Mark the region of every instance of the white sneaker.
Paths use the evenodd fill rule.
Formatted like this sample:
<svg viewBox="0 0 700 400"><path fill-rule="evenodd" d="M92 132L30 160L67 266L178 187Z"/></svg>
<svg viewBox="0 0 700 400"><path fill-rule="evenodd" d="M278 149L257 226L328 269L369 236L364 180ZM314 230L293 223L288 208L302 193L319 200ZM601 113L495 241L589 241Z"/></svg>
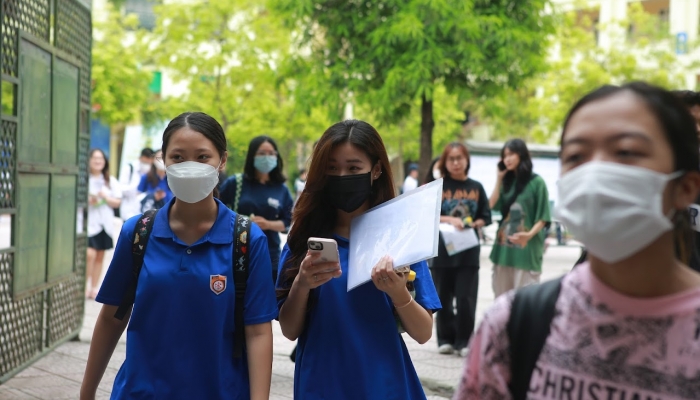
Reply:
<svg viewBox="0 0 700 400"><path fill-rule="evenodd" d="M465 347L461 349L460 348L459 355L462 357L466 357L468 354L468 349L469 348Z"/></svg>
<svg viewBox="0 0 700 400"><path fill-rule="evenodd" d="M444 344L440 346L439 346L438 350L439 354L452 354L454 353L454 349L452 345L450 344Z"/></svg>

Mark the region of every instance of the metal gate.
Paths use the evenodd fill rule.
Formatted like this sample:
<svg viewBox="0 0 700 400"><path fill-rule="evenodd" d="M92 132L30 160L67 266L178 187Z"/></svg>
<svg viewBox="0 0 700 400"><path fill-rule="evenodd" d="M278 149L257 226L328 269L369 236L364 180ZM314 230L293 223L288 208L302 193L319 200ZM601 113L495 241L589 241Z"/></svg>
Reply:
<svg viewBox="0 0 700 400"><path fill-rule="evenodd" d="M77 336L81 328L84 309L84 275L87 238L86 230L87 188L87 156L89 143L91 40L92 34L90 4L74 0L0 0L0 55L2 111L0 115L0 384L61 343Z"/></svg>

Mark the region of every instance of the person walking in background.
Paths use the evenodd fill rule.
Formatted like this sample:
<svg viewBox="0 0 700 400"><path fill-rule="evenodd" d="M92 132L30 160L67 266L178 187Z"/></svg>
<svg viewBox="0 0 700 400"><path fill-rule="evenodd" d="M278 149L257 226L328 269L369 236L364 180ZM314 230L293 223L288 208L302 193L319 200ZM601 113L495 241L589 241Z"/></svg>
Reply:
<svg viewBox="0 0 700 400"><path fill-rule="evenodd" d="M280 326L285 337L291 340L299 338L294 377L294 398L309 400L347 400L426 399L425 395L401 335L397 330L395 312L408 335L420 343L425 343L432 335L432 313L441 308L426 262L420 262L409 267L416 273L414 299L406 287L408 273L395 272L392 259L383 258L373 267L372 281L347 292L347 278L351 219L395 197L395 189L385 147L377 131L365 121L348 120L335 124L326 130L313 152L305 193L296 206L292 228L280 262L282 267L277 284ZM337 242L340 262L318 262L319 252L309 251L307 243L310 237L332 238Z"/></svg>
<svg viewBox="0 0 700 400"><path fill-rule="evenodd" d="M250 225L249 235L237 231L237 215L215 198L219 170L225 168L227 159L226 140L222 127L215 119L203 113L184 113L171 120L163 134L163 153L170 184L176 196L155 215L143 258L133 305L122 319L114 317L133 282L134 245L142 238L135 231L143 217L137 216L124 223L112 261L97 299L103 304L94 331L80 394L80 400L94 400L96 391L119 339L127 325L126 358L114 379L112 399L222 400L233 399L268 400L270 391L272 360L272 337L271 322L277 315L273 285L269 278L271 269L265 236L255 224ZM244 254L248 257L247 276L244 296L239 300L234 265L240 263L237 241L242 241L247 249ZM241 357L234 357L238 326L234 315L238 301L243 301L244 346Z"/></svg>
<svg viewBox="0 0 700 400"><path fill-rule="evenodd" d="M694 232L687 245L687 246L693 250L689 266L700 273L700 196L687 210L690 226ZM688 90L674 92L675 95L682 100L696 123L696 130L700 138L700 93Z"/></svg>
<svg viewBox="0 0 700 400"><path fill-rule="evenodd" d="M441 235L438 249L438 257L434 259L431 268L440 301L443 307L436 315L436 323L439 354L450 354L455 353L466 357L467 346L475 327L476 309L479 282L480 252L480 245L454 254L449 254ZM491 224L491 213L487 196L482 184L469 178L470 153L464 144L455 142L446 146L440 158L441 174L444 178L440 222L454 226L459 232L468 229L476 230ZM457 315L455 316L453 305L455 298Z"/></svg>
<svg viewBox="0 0 700 400"><path fill-rule="evenodd" d="M98 291L105 251L113 248L114 209L120 208L122 194L119 183L115 178L110 176L108 159L101 149L92 149L89 154L88 166L89 172L88 219L88 244L86 266L86 297L94 299Z"/></svg>
<svg viewBox="0 0 700 400"><path fill-rule="evenodd" d="M418 165L411 163L408 168L408 173L403 183L402 189L402 193L406 193L417 188L418 186Z"/></svg>
<svg viewBox="0 0 700 400"><path fill-rule="evenodd" d="M575 104L564 121L560 152L561 178L558 183L559 198L555 207L555 214L587 249L589 259L560 279L499 297L485 315L471 343L462 379L454 398L458 400L523 399L659 399L689 400L698 398L700 369L700 274L688 268L689 249L683 246L688 227L683 211L700 195L699 144L694 122L682 103L668 91L642 83L632 83L622 86L603 86L586 95Z"/></svg>
<svg viewBox="0 0 700 400"><path fill-rule="evenodd" d="M142 176L146 174L151 170L155 153L151 148L144 148L141 152L138 162L133 162L128 164L127 168L121 171L121 175L120 182L122 190L122 200L120 208L120 217L125 220L142 213L141 207L141 203L138 197L139 193L138 189Z"/></svg>
<svg viewBox="0 0 700 400"><path fill-rule="evenodd" d="M512 289L539 282L541 272L545 238L542 229L551 222L548 192L545 181L538 175L533 173L533 167L529 151L524 141L520 139L512 139L505 143L501 151L501 160L498 166L497 181L489 202L492 209L499 210L502 216L489 259L494 263L492 281L494 293L496 297Z"/></svg>
<svg viewBox="0 0 700 400"><path fill-rule="evenodd" d="M173 193L169 187L163 158L161 150L157 150L154 155L154 161L150 171L142 177L137 190L146 195L142 197L141 204L141 213L153 209L160 209L174 197Z"/></svg>
<svg viewBox="0 0 700 400"><path fill-rule="evenodd" d="M295 203L299 198L305 187L307 175L307 170L303 168L299 171L299 175L295 181L294 185L295 193Z"/></svg>
<svg viewBox="0 0 700 400"><path fill-rule="evenodd" d="M434 181L441 178L441 167L439 161L440 161L440 157L436 157L431 163L430 167L426 176L424 180L423 184L426 184Z"/></svg>
<svg viewBox="0 0 700 400"><path fill-rule="evenodd" d="M257 224L264 232L268 240L268 248L272 265L272 279L276 281L280 252L281 242L279 233L287 231L291 222L291 217L293 202L290 192L285 184L286 178L283 174L283 161L280 155L276 144L273 139L267 136L258 136L250 141L243 174L237 174L227 179L221 187L221 200L237 213L251 216L251 220Z"/></svg>

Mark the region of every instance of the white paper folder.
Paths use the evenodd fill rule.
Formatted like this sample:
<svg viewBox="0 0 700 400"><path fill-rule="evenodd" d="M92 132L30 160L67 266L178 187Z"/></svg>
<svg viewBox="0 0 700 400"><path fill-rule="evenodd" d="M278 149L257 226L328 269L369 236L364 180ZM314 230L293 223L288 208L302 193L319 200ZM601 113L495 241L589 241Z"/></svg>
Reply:
<svg viewBox="0 0 700 400"><path fill-rule="evenodd" d="M438 256L438 247L439 223L443 180L439 179L380 205L353 219L351 223L348 276L348 291L371 280L371 271L382 256L389 255L394 261L394 267L398 268Z"/></svg>

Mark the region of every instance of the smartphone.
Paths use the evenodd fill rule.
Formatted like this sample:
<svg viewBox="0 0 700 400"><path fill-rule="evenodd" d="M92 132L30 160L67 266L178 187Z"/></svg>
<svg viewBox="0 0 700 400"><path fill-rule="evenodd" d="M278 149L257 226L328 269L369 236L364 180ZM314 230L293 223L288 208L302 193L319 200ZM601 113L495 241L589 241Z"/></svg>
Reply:
<svg viewBox="0 0 700 400"><path fill-rule="evenodd" d="M327 262L339 262L339 256L337 244L335 240L331 239L314 237L310 237L307 242L308 248L314 251L320 251L321 253L320 257L314 264L322 263Z"/></svg>
<svg viewBox="0 0 700 400"><path fill-rule="evenodd" d="M506 169L506 167L503 161L499 161L498 165L498 169L501 171L507 170Z"/></svg>

